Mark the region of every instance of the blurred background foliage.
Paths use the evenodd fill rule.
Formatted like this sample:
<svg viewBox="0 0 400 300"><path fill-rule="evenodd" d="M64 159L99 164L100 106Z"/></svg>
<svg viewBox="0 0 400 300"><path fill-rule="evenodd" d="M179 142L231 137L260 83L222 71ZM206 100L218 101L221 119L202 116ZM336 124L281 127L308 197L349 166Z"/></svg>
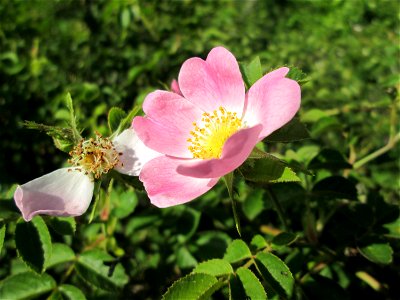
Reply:
<svg viewBox="0 0 400 300"><path fill-rule="evenodd" d="M136 104L140 104L149 91L166 88L178 74L181 65L188 57L199 56L203 58L213 46L222 45L229 49L240 62L249 62L258 55L266 72L284 65L299 67L310 79L302 88L302 105L299 116L311 133L311 140L288 144L266 143L266 151L278 153L287 161L312 169L315 176L302 176L302 184L274 184L273 192L287 214L289 230L297 233L312 246L304 250L302 245L280 251L293 272L302 284L303 297L313 299L328 299L318 293L316 286L325 284L351 297L363 295L370 297L393 299L395 281L400 279L395 267L399 262L398 252L394 254L393 265L375 264L356 253L360 242L356 237L380 238L384 233L389 236L392 247L399 249L398 219L400 151L398 143L376 159L349 170L348 163L356 165L363 157L384 146L400 130L396 115L399 108L399 2L374 0L330 1L170 1L145 0L107 1L103 0L21 1L0 0L0 138L1 142L0 189L4 198L10 198L9 187L14 183L22 183L54 170L64 163L67 156L54 147L50 138L43 134L22 128L21 122L27 120L63 126L69 117L64 102L65 93L70 91L84 136L91 135L95 130L107 133L107 112L113 105L129 111ZM199 261L222 256L227 245L236 235L227 194L221 185L190 205L162 210L150 206L145 194L117 187L111 197L111 218L98 217L96 222L78 229L73 238L54 235L52 239L68 244L76 253L99 244L115 255L129 253L126 271L130 279L122 294L145 298L159 297L173 281L190 271ZM239 179L237 185L240 197L244 238L260 233L267 239L283 226L264 187L244 185ZM14 252L2 250L0 279L19 271ZM360 271L368 273L379 283L378 287L361 276L356 275ZM85 291L91 297L108 295L85 286ZM345 189L343 194L331 196L337 189ZM62 269L53 271L52 275L61 277ZM70 280L79 285L78 276ZM77 221L86 224L88 219L83 218ZM110 231L104 232L104 223Z"/></svg>

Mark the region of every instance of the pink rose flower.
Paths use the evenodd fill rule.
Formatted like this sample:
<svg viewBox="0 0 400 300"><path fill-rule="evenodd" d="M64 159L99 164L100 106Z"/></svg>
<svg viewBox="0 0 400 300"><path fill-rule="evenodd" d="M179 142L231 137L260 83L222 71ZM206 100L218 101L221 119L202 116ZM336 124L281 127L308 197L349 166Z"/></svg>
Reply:
<svg viewBox="0 0 400 300"><path fill-rule="evenodd" d="M134 117L133 127L139 137L146 146L162 154L146 163L140 173L139 178L143 183L152 203L159 207L167 207L184 203L190 201L211 189L221 177L238 168L248 157L257 143L292 119L300 107L301 93L299 83L285 77L289 69L284 67L268 73L256 82L247 92L235 57L224 47L216 47L210 51L205 61L197 57L189 59L182 65L177 82L173 82L172 92L158 90L149 94L143 103L144 117Z"/></svg>
<svg viewBox="0 0 400 300"><path fill-rule="evenodd" d="M77 145L71 153L70 163L74 166L69 168L62 168L28 182L20 186L18 186L14 194L14 199L17 206L20 210L25 220L30 221L35 215L42 214L56 216L75 216L82 215L88 208L93 195L94 183L94 179L99 177L112 169L116 169L120 173L134 176L138 175L143 165L148 161L160 154L147 148L138 138L133 129L127 129L111 141L111 140L97 136L96 140L92 139L83 141Z"/></svg>

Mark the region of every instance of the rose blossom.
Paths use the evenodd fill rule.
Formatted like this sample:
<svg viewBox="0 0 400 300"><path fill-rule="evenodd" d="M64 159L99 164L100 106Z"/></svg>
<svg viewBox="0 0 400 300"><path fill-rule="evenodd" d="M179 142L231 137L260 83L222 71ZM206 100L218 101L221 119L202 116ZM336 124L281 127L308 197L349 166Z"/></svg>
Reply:
<svg viewBox="0 0 400 300"><path fill-rule="evenodd" d="M182 65L177 82L173 82L172 92L158 90L149 94L143 103L144 117L134 117L133 127L139 137L146 146L162 154L146 163L140 173L139 179L143 182L151 202L158 207L166 207L181 204L192 200L212 188L220 178L238 168L247 158L257 143L292 119L299 109L301 96L299 83L285 77L289 70L286 66L270 72L257 81L247 92L235 57L223 47L216 47L210 51L205 61L197 57L189 59Z"/></svg>
<svg viewBox="0 0 400 300"><path fill-rule="evenodd" d="M30 221L35 215L42 214L57 216L77 216L83 214L87 209L92 199L94 186L94 179L98 179L103 174L115 168L118 172L129 175L134 176L138 175L144 163L153 158L159 155L159 154L146 147L137 137L133 129L126 129L119 135L112 140L105 138L98 134L95 139L83 140L70 152L71 158L69 162L74 166L69 168L62 168L28 182L20 186L18 186L14 194L14 199L17 206L20 210L25 220Z"/></svg>

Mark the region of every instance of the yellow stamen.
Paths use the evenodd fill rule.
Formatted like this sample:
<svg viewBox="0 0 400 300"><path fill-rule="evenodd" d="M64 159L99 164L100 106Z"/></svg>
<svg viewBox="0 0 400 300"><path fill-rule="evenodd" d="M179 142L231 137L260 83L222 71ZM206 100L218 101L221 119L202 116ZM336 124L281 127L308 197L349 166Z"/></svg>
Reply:
<svg viewBox="0 0 400 300"><path fill-rule="evenodd" d="M194 130L189 132L192 137L187 140L190 144L188 148L195 158L205 159L220 158L224 144L228 138L242 128L242 121L238 118L236 113L228 112L224 107L220 107L211 113L203 113L202 122L201 126L193 122Z"/></svg>
<svg viewBox="0 0 400 300"><path fill-rule="evenodd" d="M117 152L111 140L107 138L103 138L99 133L96 133L96 139L82 140L78 143L70 153L71 159L68 160L69 163L76 167L80 167L84 170L85 174L92 174L97 180L104 173L106 173L115 167L119 162L119 157L120 153Z"/></svg>

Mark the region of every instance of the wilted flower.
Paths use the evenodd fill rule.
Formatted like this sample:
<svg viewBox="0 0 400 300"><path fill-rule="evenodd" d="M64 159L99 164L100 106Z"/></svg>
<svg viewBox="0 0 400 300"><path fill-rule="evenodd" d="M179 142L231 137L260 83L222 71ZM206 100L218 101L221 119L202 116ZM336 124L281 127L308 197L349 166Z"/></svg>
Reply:
<svg viewBox="0 0 400 300"><path fill-rule="evenodd" d="M285 77L289 69L284 67L268 73L256 82L247 92L235 57L223 47L218 47L211 50L205 61L197 57L189 59L182 65L177 82L173 82L172 92L158 90L149 94L144 101L143 107L146 117L136 117L133 121L133 127L145 145L163 155L155 158L146 163L140 173L139 179L143 182L152 203L159 207L167 207L187 202L201 195L213 187L221 177L229 173L241 165L248 157L257 143L292 119L299 109L301 96L299 83Z"/></svg>
<svg viewBox="0 0 400 300"><path fill-rule="evenodd" d="M81 140L70 153L71 157L69 162L72 166L68 168L62 168L35 179L18 187L13 195L17 206L20 210L25 220L30 221L36 214L43 214L55 216L77 216L83 214L87 209L93 196L94 180L100 178L102 174L107 173L112 169L114 169L121 173L133 176L138 175L144 163L153 158L159 155L159 154L146 147L137 137L136 132L132 129L127 129L112 140L97 134L95 139Z"/></svg>

